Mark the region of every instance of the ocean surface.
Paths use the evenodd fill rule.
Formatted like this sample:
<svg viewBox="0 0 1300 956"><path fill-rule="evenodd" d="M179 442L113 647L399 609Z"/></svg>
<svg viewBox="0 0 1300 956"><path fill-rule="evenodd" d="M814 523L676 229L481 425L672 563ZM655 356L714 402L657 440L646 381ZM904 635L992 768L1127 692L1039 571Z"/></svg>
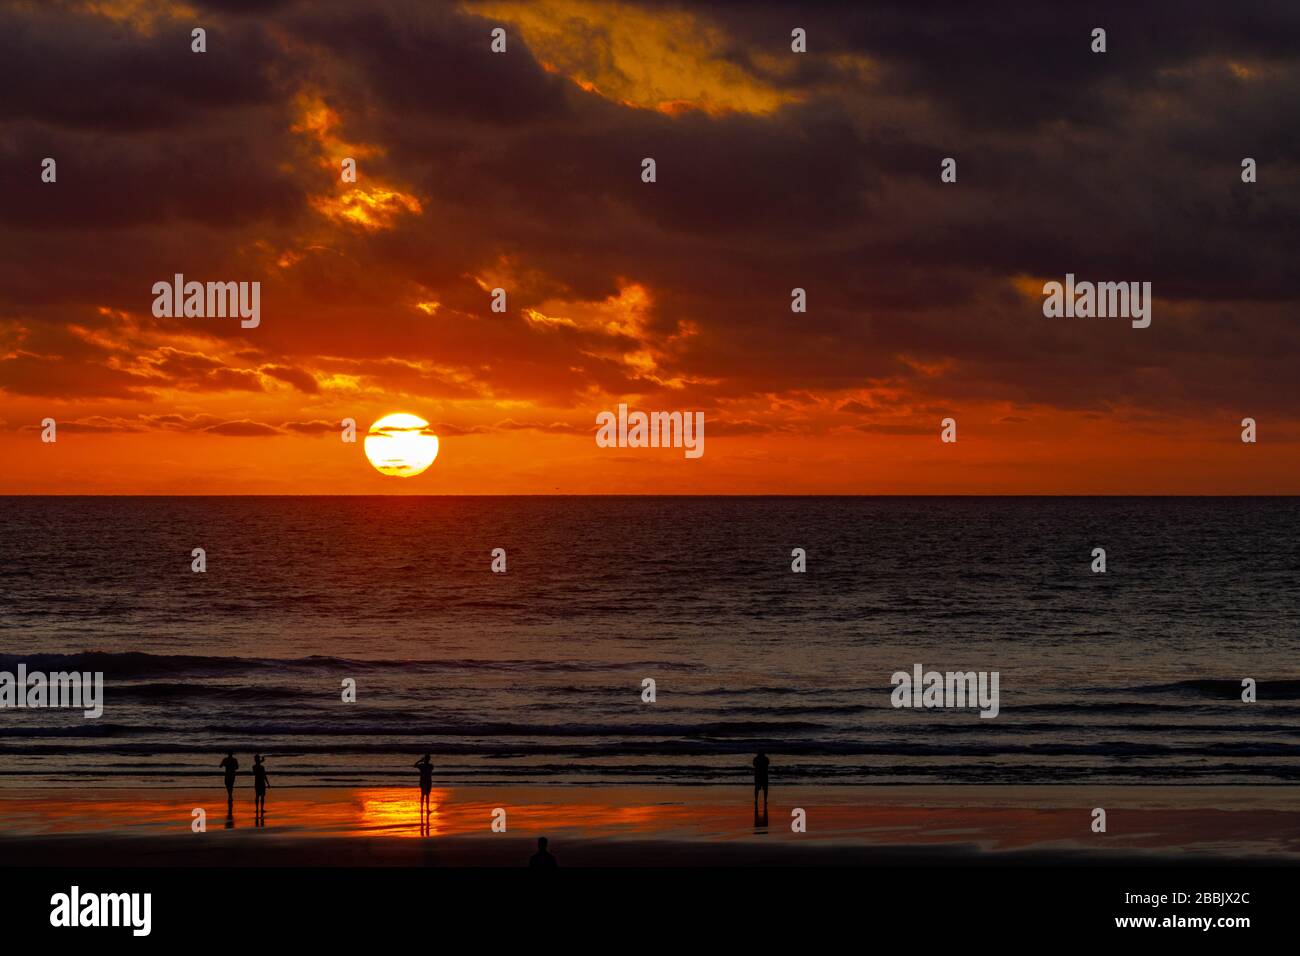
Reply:
<svg viewBox="0 0 1300 956"><path fill-rule="evenodd" d="M0 498L0 669L104 671L105 714L89 721L78 711L0 709L0 786L219 786L218 761L231 748L247 770L254 750L266 755L273 786L414 782L413 760L430 751L441 783L735 783L744 787L755 750L771 755L773 783L1252 784L1300 780L1300 499L1294 498ZM918 663L928 669L1000 672L1000 716L981 720L976 710L892 708L890 674ZM1108 572L1091 573L1092 548L1106 548ZM491 573L492 549L507 549L508 572ZM191 572L192 548L207 549L207 573ZM1258 702L1240 701L1244 677L1258 681ZM807 550L807 573L790 572L794 547ZM642 679L656 680L657 702L642 703ZM356 680L357 702L341 701L343 679Z"/></svg>

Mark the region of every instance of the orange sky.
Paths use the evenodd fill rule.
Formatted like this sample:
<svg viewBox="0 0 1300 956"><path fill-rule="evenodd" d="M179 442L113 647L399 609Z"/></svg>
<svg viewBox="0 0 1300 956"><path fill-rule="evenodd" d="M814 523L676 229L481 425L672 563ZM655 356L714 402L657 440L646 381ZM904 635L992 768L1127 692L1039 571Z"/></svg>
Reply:
<svg viewBox="0 0 1300 956"><path fill-rule="evenodd" d="M426 474L412 479L385 478L368 465L359 443L346 445L335 436L220 437L168 432L64 434L55 444L41 444L38 431L4 434L4 492L22 494L643 494L1114 494L1204 494L1227 488L1242 494L1293 494L1298 462L1294 443L1241 445L1234 429L1226 439L1205 434L1172 438L1136 430L1131 433L1105 422L1077 422L1061 416L1031 427L959 422L959 442L945 446L934 436L865 435L859 432L805 435L707 437L704 457L688 461L675 449L600 450L588 436L521 431L441 438L439 458Z"/></svg>
<svg viewBox="0 0 1300 956"><path fill-rule="evenodd" d="M804 13L810 51L791 53L788 20L767 10L744 19L726 4L677 8L568 0L395 5L383 13L330 2L247 17L148 2L77 2L5 10L0 35L24 39L9 53L30 75L0 116L5 202L0 224L0 494L1293 494L1300 490L1300 427L1293 376L1300 341L1284 222L1294 220L1299 172L1265 120L1300 71L1245 26L1225 25L1213 50L1117 21L1150 44L1144 62L1028 58L1011 81L986 58L943 47L961 24L862 20L860 13ZM1092 279L1153 282L1153 325L1138 331L1125 320L1044 318L1038 288L1070 272ZM595 415L624 403L642 411L704 411L705 456L690 460L674 449L602 449L595 445ZM437 463L417 478L383 477L366 463L360 438L373 420L397 410L427 418L442 442ZM261 282L261 321L154 316L152 284L181 272L190 280ZM1070 25L1026 13L1010 24L1028 49L1070 43ZM1252 187L1239 182L1236 156L1258 154L1267 173ZM958 183L939 183L939 158L958 155ZM189 30L204 23L209 52L190 53ZM1259 420L1258 444L1239 441L1244 416ZM57 182L39 181L44 156L58 158ZM956 418L958 442L940 443L940 421ZM357 420L357 444L339 441L341 419ZM507 29L507 53L489 51L493 27ZM657 159L657 182L640 181L642 157ZM41 443L40 421L58 421L58 442ZM793 288L807 289L808 312L790 311ZM356 159L357 182L340 180L343 158ZM491 310L492 289L506 289L506 311ZM934 77L933 56L959 75Z"/></svg>

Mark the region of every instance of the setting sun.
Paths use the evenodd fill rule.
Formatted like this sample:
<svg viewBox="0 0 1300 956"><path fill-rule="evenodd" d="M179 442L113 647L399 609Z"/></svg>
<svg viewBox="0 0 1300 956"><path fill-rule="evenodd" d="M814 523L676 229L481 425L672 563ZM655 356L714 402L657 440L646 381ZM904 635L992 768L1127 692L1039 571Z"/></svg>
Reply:
<svg viewBox="0 0 1300 956"><path fill-rule="evenodd" d="M429 430L429 423L420 417L405 413L396 413L382 417L371 426L364 443L365 453L371 464L382 474L400 477L413 477L425 471L438 456L439 438Z"/></svg>

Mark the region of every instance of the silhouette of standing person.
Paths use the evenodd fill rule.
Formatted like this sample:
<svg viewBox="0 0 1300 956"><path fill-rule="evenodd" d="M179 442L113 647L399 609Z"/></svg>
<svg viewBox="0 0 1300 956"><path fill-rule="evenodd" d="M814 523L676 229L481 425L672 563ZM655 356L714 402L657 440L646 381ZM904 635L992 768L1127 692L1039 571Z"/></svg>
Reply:
<svg viewBox="0 0 1300 956"><path fill-rule="evenodd" d="M266 791L268 787L267 774L262 755L258 754L254 756L254 764L252 771L254 779L255 801L255 824L265 824L265 805Z"/></svg>
<svg viewBox="0 0 1300 956"><path fill-rule="evenodd" d="M758 817L758 795L761 789L763 796L763 817L766 818L767 814L769 782L768 770L770 762L766 754L760 751L753 760L754 778L754 800L755 816Z"/></svg>
<svg viewBox="0 0 1300 956"><path fill-rule="evenodd" d="M548 839L545 837L540 837L537 842L538 848L537 852L530 858L529 868L556 868L558 864L555 857L548 851Z"/></svg>
<svg viewBox="0 0 1300 956"><path fill-rule="evenodd" d="M228 753L219 765L224 771L224 782L228 797L228 811L233 808L233 793L237 771L240 766L232 751Z"/></svg>
<svg viewBox="0 0 1300 956"><path fill-rule="evenodd" d="M432 787L432 779L433 769L431 763L431 755L427 753L419 760L413 764L419 771L419 780L421 795L421 801L422 821L429 811L430 794Z"/></svg>

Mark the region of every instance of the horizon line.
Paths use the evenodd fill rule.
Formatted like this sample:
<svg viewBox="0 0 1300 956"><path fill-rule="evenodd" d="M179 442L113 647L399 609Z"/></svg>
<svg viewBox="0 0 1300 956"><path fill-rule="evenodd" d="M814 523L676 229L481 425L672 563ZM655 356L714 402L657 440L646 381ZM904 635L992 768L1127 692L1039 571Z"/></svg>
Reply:
<svg viewBox="0 0 1300 956"><path fill-rule="evenodd" d="M717 493L485 493L239 493L226 494L196 493L0 493L0 499L43 498L390 498L397 499L420 498L767 498L924 498L949 499L1074 498L1225 498L1242 499L1265 498L1300 498L1300 492L1238 493L1087 493L1053 492L1049 493Z"/></svg>

